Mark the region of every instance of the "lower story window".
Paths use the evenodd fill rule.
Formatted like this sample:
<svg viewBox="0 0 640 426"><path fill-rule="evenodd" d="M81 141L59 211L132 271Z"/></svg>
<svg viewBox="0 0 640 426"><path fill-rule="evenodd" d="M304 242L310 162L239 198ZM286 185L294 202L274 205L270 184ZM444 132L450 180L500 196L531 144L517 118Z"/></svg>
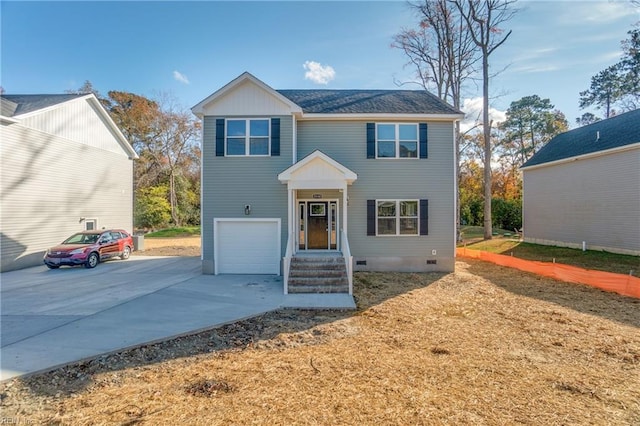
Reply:
<svg viewBox="0 0 640 426"><path fill-rule="evenodd" d="M418 200L377 200L377 235L418 235Z"/></svg>

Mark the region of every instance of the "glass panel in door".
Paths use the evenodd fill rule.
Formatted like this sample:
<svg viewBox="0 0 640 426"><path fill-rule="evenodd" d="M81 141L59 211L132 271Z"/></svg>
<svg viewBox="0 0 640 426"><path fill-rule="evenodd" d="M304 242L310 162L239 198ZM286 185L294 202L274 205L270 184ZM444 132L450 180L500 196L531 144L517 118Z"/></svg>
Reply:
<svg viewBox="0 0 640 426"><path fill-rule="evenodd" d="M337 226L337 202L330 202L330 245L329 249L336 250L337 248L337 241L338 237Z"/></svg>
<svg viewBox="0 0 640 426"><path fill-rule="evenodd" d="M306 207L306 203L302 202L298 205L299 211L298 215L299 219L298 240L299 250L306 250L306 242L305 223L306 213L305 215Z"/></svg>

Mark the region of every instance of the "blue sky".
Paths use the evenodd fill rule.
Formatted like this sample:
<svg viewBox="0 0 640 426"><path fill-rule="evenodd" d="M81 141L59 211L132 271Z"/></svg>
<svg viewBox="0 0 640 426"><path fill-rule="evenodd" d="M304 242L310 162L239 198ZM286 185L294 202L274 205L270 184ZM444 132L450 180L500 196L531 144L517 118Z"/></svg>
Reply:
<svg viewBox="0 0 640 426"><path fill-rule="evenodd" d="M104 95L110 90L127 91L150 97L168 91L185 107L191 107L243 72L248 71L276 89L307 88L396 88L396 81L413 81L414 74L401 51L390 47L393 35L403 28L416 28L416 19L403 1L344 1L227 2L209 1L187 2L61 2L1 1L0 6L1 22L0 83L8 94L39 93L59 93L80 87L87 79ZM626 1L533 1L518 2L519 13L503 27L514 30L510 39L494 53L492 71L504 70L492 80L492 107L503 112L512 101L534 94L547 98L573 122L582 112L578 107L579 92L588 88L591 76L618 61L621 55L620 43L640 17L640 10ZM472 85L464 94L469 112L478 106L481 89ZM402 88L419 88L413 84Z"/></svg>

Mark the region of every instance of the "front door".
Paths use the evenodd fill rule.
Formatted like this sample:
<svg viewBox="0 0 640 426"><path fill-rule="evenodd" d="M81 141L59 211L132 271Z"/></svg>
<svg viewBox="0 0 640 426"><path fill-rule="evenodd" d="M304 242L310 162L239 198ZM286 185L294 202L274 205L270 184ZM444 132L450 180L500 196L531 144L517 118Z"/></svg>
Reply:
<svg viewBox="0 0 640 426"><path fill-rule="evenodd" d="M310 202L308 205L308 234L307 249L328 249L328 213L327 202Z"/></svg>
<svg viewBox="0 0 640 426"><path fill-rule="evenodd" d="M301 201L299 204L299 250L337 250L337 201Z"/></svg>

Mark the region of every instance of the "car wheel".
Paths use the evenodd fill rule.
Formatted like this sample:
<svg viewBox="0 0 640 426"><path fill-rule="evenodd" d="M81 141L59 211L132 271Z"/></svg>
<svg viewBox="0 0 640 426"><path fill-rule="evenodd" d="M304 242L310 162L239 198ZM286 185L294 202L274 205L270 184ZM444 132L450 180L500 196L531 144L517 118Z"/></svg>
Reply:
<svg viewBox="0 0 640 426"><path fill-rule="evenodd" d="M121 257L122 260L127 260L130 256L131 252L131 248L129 246L125 246L123 251L120 257Z"/></svg>
<svg viewBox="0 0 640 426"><path fill-rule="evenodd" d="M47 265L49 264L45 265L50 269L57 269L60 267L57 265Z"/></svg>
<svg viewBox="0 0 640 426"><path fill-rule="evenodd" d="M87 259L87 263L86 261L85 266L87 268L92 268L96 267L99 262L99 258L97 253L96 252L92 252Z"/></svg>

